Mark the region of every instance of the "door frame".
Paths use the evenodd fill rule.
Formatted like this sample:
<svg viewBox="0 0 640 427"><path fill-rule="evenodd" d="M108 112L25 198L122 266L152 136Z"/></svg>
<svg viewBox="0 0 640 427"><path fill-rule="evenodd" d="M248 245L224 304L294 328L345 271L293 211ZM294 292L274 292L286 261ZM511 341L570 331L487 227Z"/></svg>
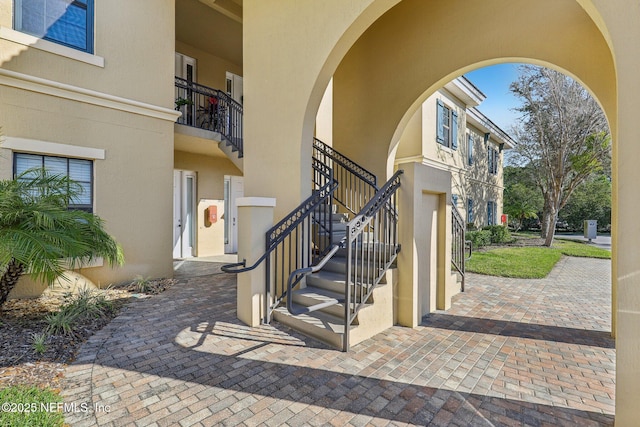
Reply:
<svg viewBox="0 0 640 427"><path fill-rule="evenodd" d="M224 253L237 253L238 240L237 235L238 220L237 199L244 196L244 183L243 176L236 176L224 175L224 200L225 232Z"/></svg>
<svg viewBox="0 0 640 427"><path fill-rule="evenodd" d="M197 224L198 220L197 211L197 174L195 171L174 169L173 219L173 258L188 258L197 256Z"/></svg>

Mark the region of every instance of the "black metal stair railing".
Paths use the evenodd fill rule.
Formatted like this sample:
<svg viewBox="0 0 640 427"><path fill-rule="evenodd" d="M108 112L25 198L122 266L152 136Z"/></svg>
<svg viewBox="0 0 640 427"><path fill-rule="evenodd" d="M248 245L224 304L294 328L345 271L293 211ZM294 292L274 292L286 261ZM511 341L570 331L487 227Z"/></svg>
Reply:
<svg viewBox="0 0 640 427"><path fill-rule="evenodd" d="M195 83L175 76L175 97L176 110L181 111L182 115L176 122L180 124L203 129L219 133L227 144L231 146L233 151L238 151L238 157L243 158L243 106L223 91Z"/></svg>
<svg viewBox="0 0 640 427"><path fill-rule="evenodd" d="M315 264L333 248L331 241L332 220L330 207L332 203L333 194L337 187L329 168L314 159L313 164L314 175L316 182L323 185L289 214L266 232L266 246L265 253L250 266L246 267L246 259L239 263L224 265L221 270L228 273L240 273L250 271L265 261L266 290L264 323L269 323L272 312L287 298L288 288L296 286L297 282L288 287L287 283L292 271L306 268Z"/></svg>
<svg viewBox="0 0 640 427"><path fill-rule="evenodd" d="M339 185L334 195L334 200L340 204L349 212L355 215L359 212L374 195L378 189L376 185L376 176L336 150L314 137L313 144L313 150L312 154L313 158L326 165L332 170L333 178Z"/></svg>
<svg viewBox="0 0 640 427"><path fill-rule="evenodd" d="M464 220L458 211L454 203L452 207L452 255L451 262L452 266L461 276L461 291L464 292L465 288L465 263L467 258L466 253L467 246L466 237L466 228ZM471 245L469 245L469 258L471 255Z"/></svg>
<svg viewBox="0 0 640 427"><path fill-rule="evenodd" d="M400 177L404 171L398 170L373 197L347 226L346 244L347 252L347 268L345 280L345 311L343 345L343 351L349 351L349 333L351 325L362 308L395 260L400 249L398 237L397 193L401 183Z"/></svg>

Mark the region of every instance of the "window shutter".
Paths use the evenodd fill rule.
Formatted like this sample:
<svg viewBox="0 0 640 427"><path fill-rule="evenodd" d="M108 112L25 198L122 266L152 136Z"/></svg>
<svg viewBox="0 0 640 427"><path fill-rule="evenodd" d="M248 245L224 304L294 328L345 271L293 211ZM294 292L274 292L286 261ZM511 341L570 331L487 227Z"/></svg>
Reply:
<svg viewBox="0 0 640 427"><path fill-rule="evenodd" d="M445 143L444 142L444 124L443 120L444 110L445 112L443 103L439 100L437 100L437 142L441 144Z"/></svg>
<svg viewBox="0 0 640 427"><path fill-rule="evenodd" d="M457 149L458 143L458 131L457 120L458 116L457 112L452 110L452 115L451 136L451 148L455 150Z"/></svg>

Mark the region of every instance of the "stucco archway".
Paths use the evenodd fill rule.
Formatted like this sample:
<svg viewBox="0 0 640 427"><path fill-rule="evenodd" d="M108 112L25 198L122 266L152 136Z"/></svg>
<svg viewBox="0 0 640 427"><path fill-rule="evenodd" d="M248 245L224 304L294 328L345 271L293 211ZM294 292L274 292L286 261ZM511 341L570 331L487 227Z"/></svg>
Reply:
<svg viewBox="0 0 640 427"><path fill-rule="evenodd" d="M246 162L248 195L277 197L278 201L277 217L289 210L309 191L304 147L309 145L313 130L310 125L322 93L332 73L334 77L335 132L334 143L349 155L361 159L382 177L386 175L389 149L406 113L418 106L421 93L426 97L445 82L481 64L525 59L553 65L576 77L598 97L609 120L614 144L614 227L613 256L614 302L614 311L617 315L617 366L616 423L631 426L639 413L634 402L640 394L640 363L637 358L640 342L634 331L640 323L640 275L637 265L637 242L640 238L640 223L637 219L638 203L636 183L640 178L640 172L635 161L640 153L636 117L640 107L640 81L637 76L640 59L637 43L640 37L640 5L628 0L613 2L602 0L547 0L535 2L498 0L445 2L405 0L393 7L396 1L359 0L346 4L338 0L323 2L284 2L280 5L266 5L259 0L245 0L244 26L246 142ZM352 44L354 34L344 38L355 21L359 30L367 30ZM624 228L623 236L616 233L619 226Z"/></svg>

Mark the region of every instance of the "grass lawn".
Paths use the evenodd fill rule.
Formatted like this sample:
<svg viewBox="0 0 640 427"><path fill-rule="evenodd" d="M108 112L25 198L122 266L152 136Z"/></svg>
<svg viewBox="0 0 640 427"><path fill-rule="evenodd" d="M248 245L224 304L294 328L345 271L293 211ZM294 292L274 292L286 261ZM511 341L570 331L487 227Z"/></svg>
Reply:
<svg viewBox="0 0 640 427"><path fill-rule="evenodd" d="M507 247L481 252L474 252L471 258L466 264L466 271L493 276L521 278L543 278L547 276L554 266L560 259L562 255L571 256L611 259L611 252L606 250L583 243L563 240L555 240L554 245L550 248L536 246L514 247Z"/></svg>
<svg viewBox="0 0 640 427"><path fill-rule="evenodd" d="M62 398L57 394L50 390L43 390L36 387L14 386L0 390L0 403L4 404L0 410L0 425L4 426L21 427L31 426L48 427L58 427L64 425L64 418L62 413L57 411L57 403L62 402Z"/></svg>
<svg viewBox="0 0 640 427"><path fill-rule="evenodd" d="M556 238L554 241L553 248L559 249L563 254L568 256L583 257L606 259L611 259L611 251L604 249L585 243L577 242L568 240L564 240Z"/></svg>

